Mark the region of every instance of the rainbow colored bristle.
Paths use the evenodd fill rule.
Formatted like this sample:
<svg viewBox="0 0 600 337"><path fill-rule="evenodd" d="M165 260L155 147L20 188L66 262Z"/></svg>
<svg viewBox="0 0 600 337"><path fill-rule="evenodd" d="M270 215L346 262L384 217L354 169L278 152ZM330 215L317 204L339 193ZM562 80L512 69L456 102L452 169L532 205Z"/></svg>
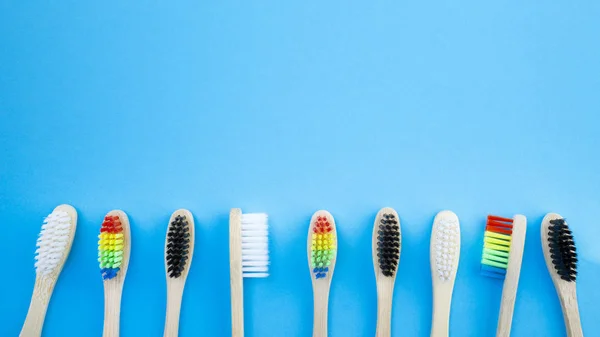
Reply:
<svg viewBox="0 0 600 337"><path fill-rule="evenodd" d="M505 278L508 265L511 242L511 237L513 225L513 219L489 215L487 219L486 227L484 237L484 245L481 263L481 271L482 275L501 279Z"/></svg>
<svg viewBox="0 0 600 337"><path fill-rule="evenodd" d="M335 238L335 234L332 226L325 216L318 216L313 228L313 232L311 236L311 266L317 279L326 277L332 260L335 258L336 251Z"/></svg>
<svg viewBox="0 0 600 337"><path fill-rule="evenodd" d="M98 261L99 261L103 279L105 280L109 280L117 276L117 274L120 269L123 259L124 237L122 224L118 216L109 216L111 215L105 217L102 225L98 243L99 247L98 254Z"/></svg>

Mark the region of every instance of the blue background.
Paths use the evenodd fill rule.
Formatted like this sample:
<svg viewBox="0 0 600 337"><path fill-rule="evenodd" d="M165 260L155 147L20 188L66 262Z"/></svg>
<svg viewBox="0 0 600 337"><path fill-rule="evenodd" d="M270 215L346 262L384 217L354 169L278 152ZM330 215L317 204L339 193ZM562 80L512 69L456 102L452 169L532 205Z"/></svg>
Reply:
<svg viewBox="0 0 600 337"><path fill-rule="evenodd" d="M299 1L114 1L91 3L84 1L44 1L36 3L0 0L0 217L4 276L0 280L0 336L17 336L26 314L34 279L33 256L42 218L61 202L76 206L80 219L73 249L50 302L44 336L100 336L103 322L103 288L96 260L98 231L104 213L119 207L129 214L132 225L132 256L122 304L122 336L162 336L165 310L163 246L169 216L176 208L188 208L195 214L197 233L196 249L181 314L181 336L228 336L230 331L227 219L230 207L241 207L246 212L268 211L272 228L272 275L268 279L245 281L246 336L312 336L312 293L306 258L306 233L311 214L322 207L335 215L339 237L339 252L330 301L330 336L374 336L376 320L375 282L370 251L372 222L379 207L394 206L402 218L403 250L394 299L393 336L428 336L431 318L431 285L428 253L431 224L436 211L449 208L459 215L462 227L462 251L452 310L451 331L452 336L494 336L501 290L499 282L478 275L485 215L525 214L530 219L512 336L565 336L561 310L540 249L539 224L545 213L553 210L567 217L574 231L581 258L577 292L586 336L600 336L598 280L600 276L599 222L600 196L600 114L600 4L596 1L563 2L553 1Z"/></svg>

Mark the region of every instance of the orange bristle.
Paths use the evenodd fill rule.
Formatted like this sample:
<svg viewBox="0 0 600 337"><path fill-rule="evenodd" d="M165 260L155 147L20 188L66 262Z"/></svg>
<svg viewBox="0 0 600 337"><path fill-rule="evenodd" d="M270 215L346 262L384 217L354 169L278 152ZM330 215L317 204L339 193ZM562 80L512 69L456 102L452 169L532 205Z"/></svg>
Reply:
<svg viewBox="0 0 600 337"><path fill-rule="evenodd" d="M508 234L508 235L512 234L512 230L504 229L506 228L491 226L486 226L486 231L496 232L497 233Z"/></svg>

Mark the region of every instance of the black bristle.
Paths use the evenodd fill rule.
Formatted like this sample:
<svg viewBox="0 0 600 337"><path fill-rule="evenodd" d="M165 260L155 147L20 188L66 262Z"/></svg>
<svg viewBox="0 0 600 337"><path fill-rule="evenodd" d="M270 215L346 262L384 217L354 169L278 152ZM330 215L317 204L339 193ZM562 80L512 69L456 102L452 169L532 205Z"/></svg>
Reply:
<svg viewBox="0 0 600 337"><path fill-rule="evenodd" d="M557 273L563 280L570 282L576 281L577 271L577 255L572 233L569 229L564 219L550 220L548 236L548 244L550 251L552 262Z"/></svg>
<svg viewBox="0 0 600 337"><path fill-rule="evenodd" d="M182 275L186 265L190 238L188 222L185 216L176 216L174 220L170 224L167 235L167 254L166 259L168 268L166 273L172 278L176 278Z"/></svg>
<svg viewBox="0 0 600 337"><path fill-rule="evenodd" d="M377 242L378 262L382 274L387 277L392 277L396 271L399 259L400 237L398 222L394 214L383 214L379 223Z"/></svg>

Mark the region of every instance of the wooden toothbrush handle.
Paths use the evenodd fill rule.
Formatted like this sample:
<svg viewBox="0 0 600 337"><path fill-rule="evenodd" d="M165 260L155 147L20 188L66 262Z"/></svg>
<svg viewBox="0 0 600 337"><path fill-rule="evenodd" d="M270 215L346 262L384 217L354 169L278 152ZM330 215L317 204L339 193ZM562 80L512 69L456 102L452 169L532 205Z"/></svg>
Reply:
<svg viewBox="0 0 600 337"><path fill-rule="evenodd" d="M499 337L510 337L513 316L517 293L525 241L527 224L526 216L521 215L516 215L514 218L511 241L510 255L502 292L501 303L496 336Z"/></svg>
<svg viewBox="0 0 600 337"><path fill-rule="evenodd" d="M229 241L230 249L230 277L231 299L232 331L232 337L244 337L244 319L243 296L242 252L241 218L242 214L241 209L232 209L230 213Z"/></svg>
<svg viewBox="0 0 600 337"><path fill-rule="evenodd" d="M499 316L496 337L510 337L510 333L512 324L512 319L514 311L514 307L516 298L516 287L513 292L511 289L508 294L505 288L504 292L503 290ZM506 283L505 286L506 289Z"/></svg>
<svg viewBox="0 0 600 337"><path fill-rule="evenodd" d="M103 337L119 337L120 319L120 312L123 284L117 279L104 281L105 306L104 317Z"/></svg>
<svg viewBox="0 0 600 337"><path fill-rule="evenodd" d="M167 287L167 305L165 325L164 337L177 337L178 335L180 313L183 294L183 286L180 280L176 280L169 283Z"/></svg>
<svg viewBox="0 0 600 337"><path fill-rule="evenodd" d="M37 277L36 280L27 316L21 331L20 337L37 337L41 336L43 326L50 298L54 288L55 281L51 278L45 278Z"/></svg>
<svg viewBox="0 0 600 337"><path fill-rule="evenodd" d="M314 310L313 333L313 337L328 337L328 305L329 289L329 285L326 280L316 280L318 284L314 286L313 294L314 296Z"/></svg>
<svg viewBox="0 0 600 337"><path fill-rule="evenodd" d="M567 332L568 337L583 337L583 333L580 318L579 311L577 307L575 306L574 310L570 310L565 313L566 318Z"/></svg>
<svg viewBox="0 0 600 337"><path fill-rule="evenodd" d="M438 295L434 290L432 328L431 333L431 337L449 337L449 322L451 299L452 293L447 291L439 291Z"/></svg>
<svg viewBox="0 0 600 337"><path fill-rule="evenodd" d="M377 301L378 305L377 318L376 337L391 337L391 316L392 308L393 286L393 282L391 287L383 284L377 286ZM388 281L385 278L384 281Z"/></svg>
<svg viewBox="0 0 600 337"><path fill-rule="evenodd" d="M560 296L561 304L563 310L563 314L568 337L583 337L583 333L581 323L576 294L573 286L573 292L568 292L568 296Z"/></svg>

